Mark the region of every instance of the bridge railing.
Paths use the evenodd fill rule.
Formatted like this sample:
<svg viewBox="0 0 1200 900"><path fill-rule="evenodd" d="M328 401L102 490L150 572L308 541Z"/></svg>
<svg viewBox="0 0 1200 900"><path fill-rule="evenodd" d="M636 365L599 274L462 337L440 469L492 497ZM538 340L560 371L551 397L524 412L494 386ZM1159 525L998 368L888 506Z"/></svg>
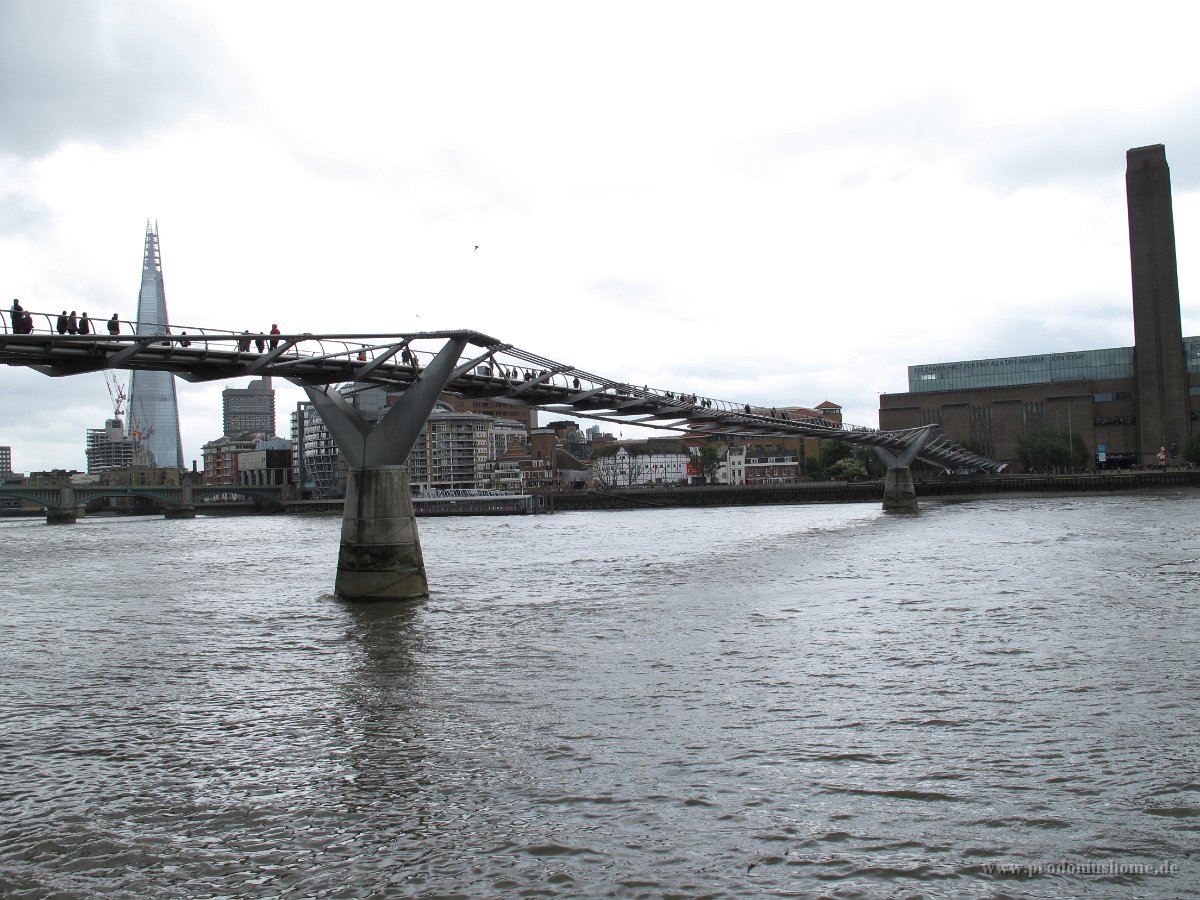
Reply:
<svg viewBox="0 0 1200 900"><path fill-rule="evenodd" d="M717 398L644 385L640 387L567 366L514 347L505 347L477 367L477 373L504 380L514 387L533 381L567 389L611 394L624 402L639 398L680 411L681 416L708 408L717 413L739 413L760 418L772 418L764 408ZM274 349L273 344L285 340L296 341L291 353L310 360L324 358L369 361L378 353L393 350L394 342L375 344L307 333L287 335L183 325L169 326L160 332L161 324L117 317L114 332L109 325L112 319L88 320L90 333L102 336L109 334L115 337L161 335L165 340L186 347L196 346L209 349L234 343L240 352L264 352ZM24 313L33 324L33 333L70 335L70 317L59 325L64 313L30 311ZM791 417L792 421L826 429L870 430L846 426L829 419L808 417ZM405 359L419 369L436 354L413 345L408 347ZM13 333L11 315L3 323L5 332ZM299 344L306 341L316 349L299 350Z"/></svg>
<svg viewBox="0 0 1200 900"><path fill-rule="evenodd" d="M515 347L476 332L463 331L373 335L251 332L116 319L89 320L89 340L110 338L123 344L153 338L153 343L220 351L230 355L223 362L241 366L245 372L403 386L405 365L415 377L441 349L447 337L466 335L472 350L450 386L552 408L558 406L584 418L684 431L708 426L735 434L740 427L750 434L796 434L820 437L827 435L853 444L902 448L915 437L907 432L883 432L814 415L797 414L752 404L611 379ZM69 315L26 310L22 321L32 324L32 332L63 336L65 345L80 338L71 336ZM942 439L928 445L928 451L950 461L974 456ZM13 310L3 322L5 332L13 333ZM327 360L342 361L342 365L312 367ZM370 364L388 361L390 365L379 368ZM435 349L424 349L436 339Z"/></svg>

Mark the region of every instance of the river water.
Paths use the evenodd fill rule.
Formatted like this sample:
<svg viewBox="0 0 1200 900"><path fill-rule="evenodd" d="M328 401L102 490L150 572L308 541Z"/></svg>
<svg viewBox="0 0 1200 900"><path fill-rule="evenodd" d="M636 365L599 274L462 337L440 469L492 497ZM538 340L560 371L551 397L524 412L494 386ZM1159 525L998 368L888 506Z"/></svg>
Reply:
<svg viewBox="0 0 1200 900"><path fill-rule="evenodd" d="M886 516L871 505L827 505L420 520L432 597L416 603L347 604L331 596L340 521L333 518L90 519L61 528L30 520L0 521L0 895L16 897L757 896L1190 896L1200 884L1200 650L1196 617L1200 583L1200 493L926 501L919 516Z"/></svg>

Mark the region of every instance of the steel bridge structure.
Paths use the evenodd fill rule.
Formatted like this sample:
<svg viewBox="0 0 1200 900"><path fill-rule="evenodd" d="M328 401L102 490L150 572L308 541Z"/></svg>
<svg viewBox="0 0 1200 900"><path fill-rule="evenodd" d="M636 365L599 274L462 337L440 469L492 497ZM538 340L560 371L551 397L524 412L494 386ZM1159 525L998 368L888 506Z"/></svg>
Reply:
<svg viewBox="0 0 1200 900"><path fill-rule="evenodd" d="M966 450L937 433L937 425L892 432L839 423L823 417L789 416L752 403L700 396L681 390L636 385L585 371L471 330L358 335L348 334L254 334L199 328L158 335L136 334L137 322L119 323L129 333L75 335L55 333L52 315L34 313L35 324L44 318L46 326L28 334L15 334L6 326L0 337L0 363L31 368L50 376L61 377L111 369L164 371L191 383L271 375L310 389L351 382L402 391L412 386L447 341L461 341L464 347L442 391L470 398L489 398L566 415L690 434L755 438L799 436L834 440L856 446L876 448L899 459L909 454L926 463L948 470L1002 471L1004 464Z"/></svg>
<svg viewBox="0 0 1200 900"><path fill-rule="evenodd" d="M685 391L636 385L587 372L475 331L463 330L381 334L255 334L195 328L178 332L110 319L102 333L73 334L52 316L15 309L10 315L14 327L0 335L0 364L28 367L56 378L114 369L171 373L191 383L270 375L300 385L323 419L348 467L335 593L347 599L401 599L428 596L429 590L405 461L441 395L448 393L468 398L486 398L557 413L705 436L760 438L799 436L833 440L873 449L888 465L882 505L889 511L913 511L918 506L909 464L916 458L946 469L1002 470L1002 465L961 448L938 434L936 425L892 433L845 425L817 416L796 416L744 402L700 396ZM369 421L334 386L349 383L380 386L396 392L397 400L378 421ZM63 495L57 515L48 515L47 521L74 522L74 498ZM186 501L167 511L172 519L195 515Z"/></svg>

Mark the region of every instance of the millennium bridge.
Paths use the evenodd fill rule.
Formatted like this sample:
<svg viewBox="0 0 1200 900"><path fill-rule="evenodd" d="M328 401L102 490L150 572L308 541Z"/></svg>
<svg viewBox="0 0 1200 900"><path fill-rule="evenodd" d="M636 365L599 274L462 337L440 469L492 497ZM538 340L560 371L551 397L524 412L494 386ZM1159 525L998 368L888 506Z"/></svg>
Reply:
<svg viewBox="0 0 1200 900"><path fill-rule="evenodd" d="M896 511L917 509L910 466L915 459L948 470L1001 471L1005 465L970 452L943 437L935 424L896 432L840 424L824 418L789 415L749 403L703 396L684 390L636 385L594 374L467 329L386 334L259 334L202 328L168 331L160 325L125 321L111 323L115 334L58 334L55 314L27 313L19 335L4 321L0 341L0 363L31 368L56 378L113 369L165 371L191 383L264 376L286 379L303 389L323 419L350 468L335 592L346 598L393 598L426 596L428 587L404 463L441 394L487 398L578 417L700 435L724 435L751 438L805 436L872 448L887 466L883 508ZM366 420L334 386L350 383L381 386L398 393L397 402L374 425ZM188 513L185 500L177 504L176 515Z"/></svg>

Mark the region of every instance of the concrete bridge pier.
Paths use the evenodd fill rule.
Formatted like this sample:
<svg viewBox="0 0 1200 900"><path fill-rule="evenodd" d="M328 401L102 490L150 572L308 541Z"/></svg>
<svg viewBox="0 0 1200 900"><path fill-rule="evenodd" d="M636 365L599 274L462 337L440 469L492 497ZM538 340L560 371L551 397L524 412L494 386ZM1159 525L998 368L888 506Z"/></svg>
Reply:
<svg viewBox="0 0 1200 900"><path fill-rule="evenodd" d="M898 455L885 448L876 446L875 451L879 457L888 467L885 479L882 509L887 512L918 512L918 503L910 465L933 434L935 426L927 426L916 433L912 442Z"/></svg>
<svg viewBox="0 0 1200 900"><path fill-rule="evenodd" d="M427 596L429 591L405 462L446 384L460 373L457 365L468 340L456 336L449 341L378 422L372 426L341 394L327 386L315 387L298 380L324 421L349 465L335 592L344 599L409 599Z"/></svg>
<svg viewBox="0 0 1200 900"><path fill-rule="evenodd" d="M194 519L196 514L193 502L191 485L185 484L180 488L181 504L176 506L168 504L165 509L164 518L168 520Z"/></svg>
<svg viewBox="0 0 1200 900"><path fill-rule="evenodd" d="M85 513L85 509L75 507L73 489L68 485L62 485L59 490L59 508L46 507L46 524L56 525L61 524L75 524L78 518Z"/></svg>
<svg viewBox="0 0 1200 900"><path fill-rule="evenodd" d="M409 475L403 466L377 466L348 471L345 507L335 587L335 592L341 597L354 599L422 597L428 595L428 585L411 496Z"/></svg>
<svg viewBox="0 0 1200 900"><path fill-rule="evenodd" d="M883 510L891 512L914 512L918 510L918 505L912 473L909 467L895 467L889 466L885 478L883 502Z"/></svg>

